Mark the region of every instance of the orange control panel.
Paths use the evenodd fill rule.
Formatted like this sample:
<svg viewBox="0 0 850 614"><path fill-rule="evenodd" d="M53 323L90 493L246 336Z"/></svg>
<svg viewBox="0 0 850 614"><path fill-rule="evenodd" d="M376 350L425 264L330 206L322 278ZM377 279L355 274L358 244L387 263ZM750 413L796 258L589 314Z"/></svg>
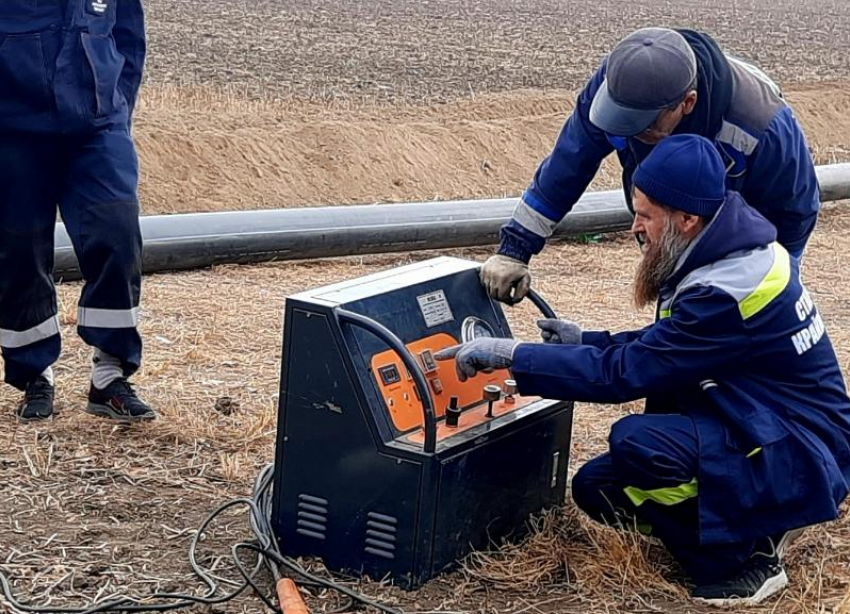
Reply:
<svg viewBox="0 0 850 614"><path fill-rule="evenodd" d="M454 360L436 361L433 356L439 350L458 344L457 340L449 334L439 333L410 343L406 346L422 368L429 386L437 417L443 416L451 397L456 396L462 409L482 401L482 387L490 383L501 387L504 380L511 377L508 369L495 370L491 373L480 373L464 382L460 382L456 373ZM424 426L423 407L412 377L395 351L389 350L373 356L371 363L372 370L394 426L401 432ZM507 405L500 413L508 411ZM500 401L498 407L505 403Z"/></svg>

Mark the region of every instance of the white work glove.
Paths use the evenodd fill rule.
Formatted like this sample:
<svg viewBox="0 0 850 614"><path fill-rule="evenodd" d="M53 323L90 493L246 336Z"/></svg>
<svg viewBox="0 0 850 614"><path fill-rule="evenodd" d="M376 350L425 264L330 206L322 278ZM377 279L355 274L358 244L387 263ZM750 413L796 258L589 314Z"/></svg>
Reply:
<svg viewBox="0 0 850 614"><path fill-rule="evenodd" d="M518 303L524 298L530 289L531 277L528 265L516 259L499 254L489 258L482 267L480 273L480 279L491 298L512 305Z"/></svg>
<svg viewBox="0 0 850 614"><path fill-rule="evenodd" d="M578 324L569 320L555 319L542 319L537 321L537 325L541 332L541 336L546 344L581 344L582 334L582 330Z"/></svg>
<svg viewBox="0 0 850 614"><path fill-rule="evenodd" d="M480 338L466 343L449 347L435 353L434 358L439 361L456 358L456 369L459 380L464 383L469 377L475 376L477 372L492 369L500 369L509 368L512 363L513 350L520 343L514 339L496 338Z"/></svg>

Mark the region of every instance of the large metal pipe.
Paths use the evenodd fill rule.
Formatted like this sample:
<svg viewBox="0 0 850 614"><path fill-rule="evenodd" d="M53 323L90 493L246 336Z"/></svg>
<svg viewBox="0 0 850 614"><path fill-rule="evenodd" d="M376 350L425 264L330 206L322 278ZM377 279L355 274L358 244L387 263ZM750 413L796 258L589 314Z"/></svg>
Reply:
<svg viewBox="0 0 850 614"><path fill-rule="evenodd" d="M843 163L816 167L822 202L829 202L850 199L850 163Z"/></svg>
<svg viewBox="0 0 850 614"><path fill-rule="evenodd" d="M389 252L478 246L497 243L500 228L510 217L519 199L505 199L346 206L148 216L141 219L144 248L144 273L195 268L226 263L251 263L276 260L305 259ZM628 229L632 220L621 191L587 192L554 231L557 236L601 233ZM850 199L850 163L817 168L823 201ZM57 277L76 280L79 276L78 265L64 227L59 223L56 232L55 272Z"/></svg>

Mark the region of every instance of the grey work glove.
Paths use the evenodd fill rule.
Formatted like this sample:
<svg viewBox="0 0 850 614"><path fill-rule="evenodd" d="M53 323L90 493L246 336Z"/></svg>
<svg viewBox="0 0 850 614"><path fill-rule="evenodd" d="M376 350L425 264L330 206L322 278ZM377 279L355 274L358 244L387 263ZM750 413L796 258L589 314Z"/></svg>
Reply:
<svg viewBox="0 0 850 614"><path fill-rule="evenodd" d="M446 348L434 354L436 360L445 360L456 359L456 369L459 380L464 383L469 377L475 376L477 372L489 369L502 369L511 367L513 351L519 342L513 339L495 338L481 338L462 344Z"/></svg>
<svg viewBox="0 0 850 614"><path fill-rule="evenodd" d="M482 267L480 273L480 280L492 298L511 305L518 303L525 297L529 290L531 283L531 277L528 265L518 260L504 255L498 254L489 258Z"/></svg>
<svg viewBox="0 0 850 614"><path fill-rule="evenodd" d="M578 324L569 320L555 319L542 319L537 321L537 325L541 332L541 336L546 344L581 344L582 330Z"/></svg>

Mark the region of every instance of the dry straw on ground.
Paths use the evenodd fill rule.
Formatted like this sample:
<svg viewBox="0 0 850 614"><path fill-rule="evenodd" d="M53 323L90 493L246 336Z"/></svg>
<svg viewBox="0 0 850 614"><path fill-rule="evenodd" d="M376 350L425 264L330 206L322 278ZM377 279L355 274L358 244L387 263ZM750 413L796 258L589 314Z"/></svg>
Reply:
<svg viewBox="0 0 850 614"><path fill-rule="evenodd" d="M128 589L142 594L155 588L197 588L185 559L188 540L204 515L228 498L246 494L258 470L273 457L283 297L304 287L340 280L428 256L417 254L243 267L227 266L199 272L152 276L146 282L142 330L147 341L147 360L137 379L140 389L162 412L161 421L127 430L81 414L89 354L73 335L72 306L80 290L76 283L61 286L66 347L58 372L60 416L50 424L24 427L15 423L9 411L0 416L0 430L6 443L0 454L4 475L0 521L5 569L16 577L19 592L52 596L55 604L82 594L88 597ZM410 594L371 583L362 586L367 593L398 604L406 612L583 612L700 611L683 598L676 568L659 546L592 525L568 506L561 513L545 518L528 545L470 559L463 570L438 579ZM561 315L575 317L587 327L640 327L651 316L628 308L629 278L637 256L630 238L624 237L588 244L574 242L550 246L535 263L537 286ZM754 612L818 613L843 611L850 591L850 526L847 515L838 523L810 531L790 553L791 586L781 598ZM850 208L832 207L825 215L807 255L806 278L826 318L843 367L850 366L850 321L845 286L837 282L843 271L841 255L849 249ZM570 470L604 449L607 430L615 419L641 406L632 404L621 407L580 405L576 410ZM244 535L244 523L234 518L203 544L208 562L216 561L227 544ZM519 337L533 339L535 311L525 304L508 312ZM224 612L257 612L257 602L246 598L220 610ZM215 408L225 396L240 407L228 415ZM5 388L0 399L8 408L17 396ZM481 260L487 252L465 250L456 254ZM310 602L320 609L330 596Z"/></svg>

